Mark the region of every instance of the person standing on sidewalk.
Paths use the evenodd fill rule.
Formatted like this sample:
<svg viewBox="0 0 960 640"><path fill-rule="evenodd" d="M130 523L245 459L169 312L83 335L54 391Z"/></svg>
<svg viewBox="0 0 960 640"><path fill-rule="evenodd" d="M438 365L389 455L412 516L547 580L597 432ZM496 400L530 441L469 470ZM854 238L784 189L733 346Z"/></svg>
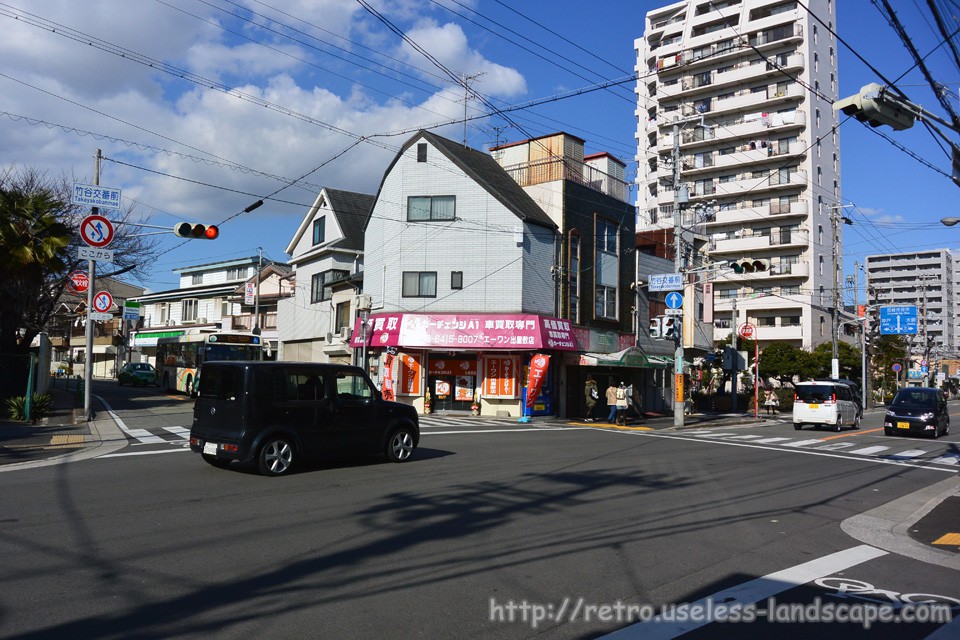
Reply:
<svg viewBox="0 0 960 640"><path fill-rule="evenodd" d="M626 417L626 410L628 406L628 391L623 381L615 391L616 405L616 423L619 425L625 425Z"/></svg>
<svg viewBox="0 0 960 640"><path fill-rule="evenodd" d="M612 424L615 420L617 411L617 387L611 382L605 393L608 409L608 415L607 422Z"/></svg>
<svg viewBox="0 0 960 640"><path fill-rule="evenodd" d="M596 382L592 376L588 376L585 387L584 394L585 392L586 409L585 422L593 422L594 418L594 413L596 404L599 397L598 387Z"/></svg>

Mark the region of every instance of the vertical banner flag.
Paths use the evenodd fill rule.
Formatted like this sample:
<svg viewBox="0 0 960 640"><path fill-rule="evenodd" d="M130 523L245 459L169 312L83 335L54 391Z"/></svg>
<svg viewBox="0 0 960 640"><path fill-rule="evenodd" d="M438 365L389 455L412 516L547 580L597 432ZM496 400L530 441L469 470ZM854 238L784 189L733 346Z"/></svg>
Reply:
<svg viewBox="0 0 960 640"><path fill-rule="evenodd" d="M539 393L548 368L550 356L542 354L534 354L531 359L529 371L529 376L527 392L526 405L528 408L532 408Z"/></svg>
<svg viewBox="0 0 960 640"><path fill-rule="evenodd" d="M393 375L393 368L396 350L394 349L388 349L384 359L384 365L382 370L381 385L381 392L383 400L391 401L395 401L395 393Z"/></svg>
<svg viewBox="0 0 960 640"><path fill-rule="evenodd" d="M252 282L246 282L244 289L244 304L249 306L250 305L255 305L256 284Z"/></svg>

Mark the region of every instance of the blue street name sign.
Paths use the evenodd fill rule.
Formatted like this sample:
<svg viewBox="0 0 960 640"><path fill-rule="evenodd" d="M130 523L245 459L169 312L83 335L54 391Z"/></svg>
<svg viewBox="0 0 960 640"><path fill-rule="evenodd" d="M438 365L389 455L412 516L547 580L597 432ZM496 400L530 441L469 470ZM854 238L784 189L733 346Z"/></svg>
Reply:
<svg viewBox="0 0 960 640"><path fill-rule="evenodd" d="M897 335L912 335L918 333L918 309L916 305L901 305L897 306L880 306L879 311L880 334L884 335L888 335L892 334Z"/></svg>
<svg viewBox="0 0 960 640"><path fill-rule="evenodd" d="M682 275L678 273L672 273L670 274L651 274L648 291L652 292L663 291L679 291L683 289Z"/></svg>

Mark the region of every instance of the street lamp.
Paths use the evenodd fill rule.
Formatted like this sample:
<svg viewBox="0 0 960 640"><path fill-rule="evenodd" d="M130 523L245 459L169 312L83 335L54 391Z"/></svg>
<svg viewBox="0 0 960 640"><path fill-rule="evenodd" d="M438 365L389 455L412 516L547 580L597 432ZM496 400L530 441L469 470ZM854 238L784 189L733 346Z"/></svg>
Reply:
<svg viewBox="0 0 960 640"><path fill-rule="evenodd" d="M955 225L960 222L960 217L947 217L941 219L941 223L946 226L951 227Z"/></svg>

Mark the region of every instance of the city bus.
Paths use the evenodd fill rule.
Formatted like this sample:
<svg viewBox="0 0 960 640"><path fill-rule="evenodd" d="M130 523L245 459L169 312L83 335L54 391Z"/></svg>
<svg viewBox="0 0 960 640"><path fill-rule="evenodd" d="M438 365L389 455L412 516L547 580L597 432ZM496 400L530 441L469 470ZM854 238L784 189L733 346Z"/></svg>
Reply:
<svg viewBox="0 0 960 640"><path fill-rule="evenodd" d="M253 360L263 360L263 344L260 336L248 333L218 332L212 333L192 334L158 339L157 346L156 366L159 384L166 391L178 391L194 396L196 392L200 366L206 361Z"/></svg>

